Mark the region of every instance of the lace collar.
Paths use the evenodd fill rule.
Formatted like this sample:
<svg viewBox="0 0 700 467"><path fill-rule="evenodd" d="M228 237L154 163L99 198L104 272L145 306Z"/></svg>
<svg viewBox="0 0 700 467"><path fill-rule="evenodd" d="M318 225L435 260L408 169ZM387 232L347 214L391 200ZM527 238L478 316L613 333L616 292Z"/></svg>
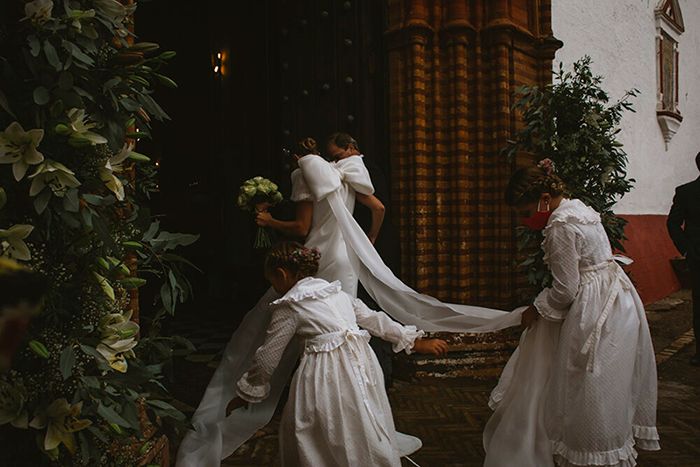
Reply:
<svg viewBox="0 0 700 467"><path fill-rule="evenodd" d="M271 303L271 305L278 305L288 303L293 303L308 299L321 299L337 293L341 291L341 285L340 281L335 281L331 283L319 278L307 277L298 281L285 295Z"/></svg>
<svg viewBox="0 0 700 467"><path fill-rule="evenodd" d="M593 224L601 222L600 215L594 210L578 199L563 199L560 204L553 212L545 229L546 230L555 225L570 223L579 224Z"/></svg>

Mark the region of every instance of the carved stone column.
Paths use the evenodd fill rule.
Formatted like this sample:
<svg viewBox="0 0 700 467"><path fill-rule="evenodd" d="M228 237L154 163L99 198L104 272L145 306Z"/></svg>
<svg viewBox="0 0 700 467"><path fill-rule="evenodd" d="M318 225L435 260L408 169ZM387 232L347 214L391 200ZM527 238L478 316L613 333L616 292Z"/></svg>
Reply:
<svg viewBox="0 0 700 467"><path fill-rule="evenodd" d="M401 232L402 278L419 290L448 301L511 309L517 303L516 290L525 280L515 269L514 216L503 200L504 189L515 164L499 153L519 124L518 117L512 110L515 87L522 85L543 85L551 82L552 59L560 43L551 36L550 0L388 0L388 37L390 144L394 213ZM449 358L436 359L413 356L400 359L398 372L422 376L457 376L490 377L497 375L517 342L517 331L509 331L485 336L462 334L440 334L452 344Z"/></svg>
<svg viewBox="0 0 700 467"><path fill-rule="evenodd" d="M505 307L515 303L516 276L514 271L513 216L501 199L513 165L499 153L518 123L512 108L514 87L524 84L544 84L550 82L552 59L558 42L551 37L549 0L388 0L388 54L390 81L390 147L396 220L401 229L402 277L420 290L450 301Z"/></svg>

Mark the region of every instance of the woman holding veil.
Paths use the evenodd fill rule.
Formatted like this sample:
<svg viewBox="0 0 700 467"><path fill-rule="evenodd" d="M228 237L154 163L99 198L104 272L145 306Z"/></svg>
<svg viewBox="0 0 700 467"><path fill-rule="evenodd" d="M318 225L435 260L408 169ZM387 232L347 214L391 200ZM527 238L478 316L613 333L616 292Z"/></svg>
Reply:
<svg viewBox="0 0 700 467"><path fill-rule="evenodd" d="M483 308L443 303L432 297L418 293L400 281L382 261L367 235L351 215L359 192L361 200L374 204L372 182L359 154L330 163L319 156L313 144L307 140L305 149L309 152L298 160L299 168L292 175L292 199L298 203L297 220L269 226L290 234L308 234L305 246L317 248L322 254L318 276L329 281L340 280L344 292L356 295L358 279L379 306L394 319L406 325L413 325L425 331L484 332L506 328L520 323L520 310L512 313ZM223 357L192 420L195 430L188 432L179 449L176 465L183 467L215 467L271 419L280 396L293 371L298 355L298 345L288 345L270 382L271 389L268 398L263 402L238 409L226 418L226 407L236 394L235 383L247 369L258 347L263 343L271 314L260 312L278 297L271 288L246 316L226 347ZM402 455L408 455L420 448L421 444L417 438L399 434L397 438Z"/></svg>

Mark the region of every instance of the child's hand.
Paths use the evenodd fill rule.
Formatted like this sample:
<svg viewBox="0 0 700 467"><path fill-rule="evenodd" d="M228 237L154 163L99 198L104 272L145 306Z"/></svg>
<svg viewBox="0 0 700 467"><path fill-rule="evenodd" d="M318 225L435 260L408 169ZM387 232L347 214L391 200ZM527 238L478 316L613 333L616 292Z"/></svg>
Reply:
<svg viewBox="0 0 700 467"><path fill-rule="evenodd" d="M539 316L539 314L535 306L532 305L526 309L523 313L521 319L521 327L523 330L528 328L536 321Z"/></svg>
<svg viewBox="0 0 700 467"><path fill-rule="evenodd" d="M432 354L438 356L444 355L447 353L448 347L447 343L443 340L439 339L417 339L414 344L413 349L414 352L425 354Z"/></svg>
<svg viewBox="0 0 700 467"><path fill-rule="evenodd" d="M241 407L247 406L248 402L239 397L236 397L231 400L227 406L226 411L226 415L229 416L232 412Z"/></svg>

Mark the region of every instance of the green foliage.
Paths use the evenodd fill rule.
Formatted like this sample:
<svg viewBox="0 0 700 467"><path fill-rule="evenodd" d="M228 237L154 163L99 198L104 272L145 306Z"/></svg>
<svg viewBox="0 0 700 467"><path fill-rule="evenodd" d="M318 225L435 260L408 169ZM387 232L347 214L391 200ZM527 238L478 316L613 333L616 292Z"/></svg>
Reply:
<svg viewBox="0 0 700 467"><path fill-rule="evenodd" d="M176 306L192 295L185 271L193 266L174 252L198 240L196 235L164 232L149 216L144 203L157 187L157 170L148 157L133 151L136 138L150 138L150 121L169 118L153 97L155 85L176 86L162 71L175 52L161 52L157 44L135 42L130 30L135 5L125 6L115 0L36 0L28 2L4 1L0 3L0 255L12 257L47 275L51 282L44 312L33 321L25 347L19 352L11 372L0 376L0 429L18 443L4 448L0 461L23 447L27 437L46 461L61 465L136 465L127 448L142 436L137 407L143 405L151 416L183 427L184 416L168 403L163 378L173 352L186 352L192 347L184 339L154 336L139 338L139 327L131 321L129 291L151 282L159 282L154 321L175 313ZM15 458L30 459L31 453L17 452Z"/></svg>
<svg viewBox="0 0 700 467"><path fill-rule="evenodd" d="M522 87L518 89L518 99L514 107L521 112L524 125L505 149L505 153L511 158L520 153L532 154L537 161L549 157L555 164L556 172L566 184L570 196L579 199L600 213L605 228L614 249L623 250L625 220L615 215L613 209L616 202L632 188L634 180L627 177L627 156L617 138L620 122L625 111L634 111L630 99L639 93L636 89L627 91L620 100L611 103L608 94L601 86L603 77L593 74L590 68L591 60L586 56L573 64L573 71L565 71L562 65L555 71L553 84L543 87ZM542 234L522 227L518 229L518 248L526 256L521 266L527 270L529 282L537 291L549 285L551 279L542 259L543 255L539 246L542 240Z"/></svg>

